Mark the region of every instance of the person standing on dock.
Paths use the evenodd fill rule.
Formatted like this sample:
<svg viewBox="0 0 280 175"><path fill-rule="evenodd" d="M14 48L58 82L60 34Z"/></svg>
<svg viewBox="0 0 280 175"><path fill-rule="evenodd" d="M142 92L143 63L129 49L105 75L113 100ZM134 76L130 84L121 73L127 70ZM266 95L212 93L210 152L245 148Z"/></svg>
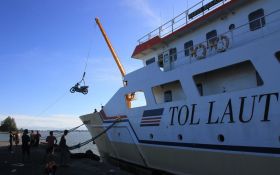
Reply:
<svg viewBox="0 0 280 175"><path fill-rule="evenodd" d="M53 155L54 153L54 147L56 143L57 145L57 140L55 136L53 136L53 131L50 131L49 136L47 136L46 141L48 144L47 151L46 149L48 157L49 155Z"/></svg>
<svg viewBox="0 0 280 175"><path fill-rule="evenodd" d="M31 140L30 143L31 146L34 146L35 140L35 135L33 130L31 130L30 137Z"/></svg>
<svg viewBox="0 0 280 175"><path fill-rule="evenodd" d="M9 151L12 153L13 140L14 136L11 130L9 133Z"/></svg>
<svg viewBox="0 0 280 175"><path fill-rule="evenodd" d="M22 158L23 162L25 158L25 154L27 154L27 155L30 160L30 137L28 135L28 131L29 130L25 129L23 134L22 137L22 156L23 156Z"/></svg>
<svg viewBox="0 0 280 175"><path fill-rule="evenodd" d="M16 147L19 143L19 132L17 131L14 136L15 140L14 139L15 143Z"/></svg>
<svg viewBox="0 0 280 175"><path fill-rule="evenodd" d="M67 158L69 150L68 151L68 146L66 144L66 140L65 136L68 134L68 130L64 130L64 133L61 138L59 143L60 151L61 151L60 154L60 162L61 166L67 166L66 163Z"/></svg>
<svg viewBox="0 0 280 175"><path fill-rule="evenodd" d="M35 135L35 142L34 146L38 147L40 140L41 135L38 130L37 133Z"/></svg>

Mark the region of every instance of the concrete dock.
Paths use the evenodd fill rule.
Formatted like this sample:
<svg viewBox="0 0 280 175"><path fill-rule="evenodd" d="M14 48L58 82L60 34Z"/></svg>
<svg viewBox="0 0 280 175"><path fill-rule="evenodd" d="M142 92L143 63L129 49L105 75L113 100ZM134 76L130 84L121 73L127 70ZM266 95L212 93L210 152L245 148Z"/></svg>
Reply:
<svg viewBox="0 0 280 175"><path fill-rule="evenodd" d="M41 144L39 147L31 147L30 152L30 159L26 158L23 162L22 158L21 145L17 146L13 145L13 150L11 153L8 149L9 142L0 142L0 175L40 175L45 174L45 168L47 161L45 158L46 152L46 146ZM77 159L69 158L68 162L68 166L59 166L59 152L55 152L54 156L51 158L56 162L58 169L57 167L56 175L93 175L91 174L98 175L130 175L130 173L124 171L117 167L98 161L93 160L86 158L81 158Z"/></svg>

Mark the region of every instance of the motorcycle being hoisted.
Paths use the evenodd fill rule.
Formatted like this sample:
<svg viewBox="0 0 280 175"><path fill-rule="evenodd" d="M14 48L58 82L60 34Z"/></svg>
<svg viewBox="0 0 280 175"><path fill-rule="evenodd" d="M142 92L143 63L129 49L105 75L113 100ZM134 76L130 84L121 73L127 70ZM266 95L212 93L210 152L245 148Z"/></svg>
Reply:
<svg viewBox="0 0 280 175"><path fill-rule="evenodd" d="M88 92L88 87L90 87L85 85L85 80L84 80L86 72L84 72L82 77L81 81L80 81L73 86L70 90L71 93L79 92L84 94L85 96ZM82 81L84 85L82 86L80 86L80 84Z"/></svg>
<svg viewBox="0 0 280 175"><path fill-rule="evenodd" d="M80 86L80 84L78 83L76 83L75 86L73 86L70 90L71 93L79 92L84 94L85 96L88 92L88 87L90 86Z"/></svg>

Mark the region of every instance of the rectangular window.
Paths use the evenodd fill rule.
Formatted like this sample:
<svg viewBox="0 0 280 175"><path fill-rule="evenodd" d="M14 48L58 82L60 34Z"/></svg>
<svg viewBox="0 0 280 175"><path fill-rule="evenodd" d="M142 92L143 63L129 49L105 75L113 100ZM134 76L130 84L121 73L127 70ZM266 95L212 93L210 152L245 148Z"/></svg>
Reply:
<svg viewBox="0 0 280 175"><path fill-rule="evenodd" d="M190 54L190 49L193 48L193 41L191 40L189 41L184 44L185 56L189 56Z"/></svg>
<svg viewBox="0 0 280 175"><path fill-rule="evenodd" d="M211 31L206 34L207 46L211 46L216 42L217 38L217 31L215 30L213 30Z"/></svg>
<svg viewBox="0 0 280 175"><path fill-rule="evenodd" d="M171 48L169 51L170 60L174 62L175 61L177 60L177 52L176 48Z"/></svg>
<svg viewBox="0 0 280 175"><path fill-rule="evenodd" d="M265 22L264 11L263 9L259 9L253 12L248 15L249 23L250 30L253 31L265 26Z"/></svg>
<svg viewBox="0 0 280 175"><path fill-rule="evenodd" d="M147 65L151 64L155 62L155 57L152 58L147 60L146 61L146 65Z"/></svg>
<svg viewBox="0 0 280 175"><path fill-rule="evenodd" d="M137 92L133 92L125 95L125 97L126 103L128 108L133 108L146 106L147 104L144 92L142 91L135 91Z"/></svg>
<svg viewBox="0 0 280 175"><path fill-rule="evenodd" d="M172 91L168 90L170 91L165 91L164 94L164 102L171 102L172 100Z"/></svg>
<svg viewBox="0 0 280 175"><path fill-rule="evenodd" d="M159 104L172 101L176 101L185 100L186 98L186 96L182 88L181 84L179 80L177 80L175 81L169 82L152 87L152 90L155 100L156 103Z"/></svg>
<svg viewBox="0 0 280 175"><path fill-rule="evenodd" d="M163 67L163 54L159 54L158 57L158 63L159 67Z"/></svg>

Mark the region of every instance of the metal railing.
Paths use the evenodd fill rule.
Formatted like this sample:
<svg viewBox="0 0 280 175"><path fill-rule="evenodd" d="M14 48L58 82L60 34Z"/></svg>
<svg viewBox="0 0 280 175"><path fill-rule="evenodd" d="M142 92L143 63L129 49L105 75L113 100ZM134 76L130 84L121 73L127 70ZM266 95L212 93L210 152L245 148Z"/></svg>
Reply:
<svg viewBox="0 0 280 175"><path fill-rule="evenodd" d="M219 35L194 45L188 48L178 51L174 54L169 56L178 58L171 63L176 67L181 65L188 64L204 59L208 58L215 55L246 44L264 36L280 31L280 9L272 12L257 19L251 21ZM225 50L218 50L217 41L222 37L226 37L228 41L228 45ZM192 54L195 50L195 52L199 51L197 49L202 45L205 52L201 57L198 57L198 54ZM255 23L253 22L259 21L259 26L253 30L250 28L250 24ZM162 53L168 52L168 49ZM264 23L262 22L263 18L265 21ZM186 53L190 53L187 56Z"/></svg>
<svg viewBox="0 0 280 175"><path fill-rule="evenodd" d="M193 6L177 16L162 25L154 30L150 32L138 40L139 44L143 43L157 36L161 37L161 38L170 34L174 32L180 28L201 17L210 12L227 3L231 1L232 0L202 0Z"/></svg>

